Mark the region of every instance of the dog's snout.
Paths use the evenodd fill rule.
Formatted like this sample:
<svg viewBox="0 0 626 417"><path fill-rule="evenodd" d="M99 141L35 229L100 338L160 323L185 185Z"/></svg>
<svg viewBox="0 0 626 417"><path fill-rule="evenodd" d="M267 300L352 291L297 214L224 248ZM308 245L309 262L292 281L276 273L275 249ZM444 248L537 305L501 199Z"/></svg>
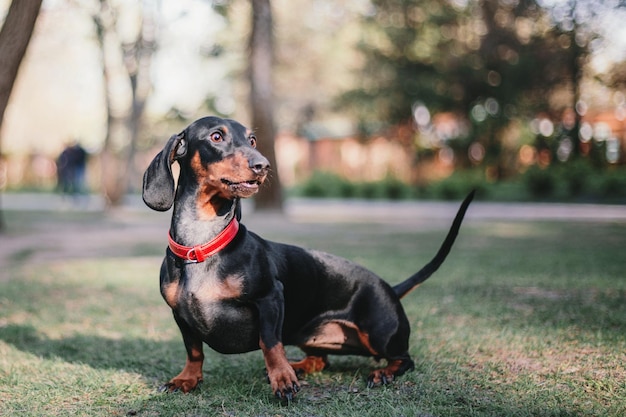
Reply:
<svg viewBox="0 0 626 417"><path fill-rule="evenodd" d="M249 166L252 171L257 175L261 175L267 172L270 167L270 163L264 156L258 155L249 159Z"/></svg>

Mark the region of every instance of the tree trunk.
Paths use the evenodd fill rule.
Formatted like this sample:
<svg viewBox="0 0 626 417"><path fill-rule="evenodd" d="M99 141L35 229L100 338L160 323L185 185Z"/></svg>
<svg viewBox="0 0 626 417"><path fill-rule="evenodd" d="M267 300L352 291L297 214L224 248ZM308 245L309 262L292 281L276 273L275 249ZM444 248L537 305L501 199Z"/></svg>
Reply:
<svg viewBox="0 0 626 417"><path fill-rule="evenodd" d="M114 22L114 14L111 10L110 6L106 0L100 0L100 10L92 16L96 31L96 38L98 42L102 69L105 109L107 120L104 140L102 149L100 153L101 191L105 199L107 207L118 205L122 200L124 193L120 184L123 184L125 175L124 169L113 149L112 136L112 131L119 131L119 123L118 118L114 117L112 110L112 101L110 88L111 76L111 72L108 63L109 59L107 55L106 44L108 38L113 30Z"/></svg>
<svg viewBox="0 0 626 417"><path fill-rule="evenodd" d="M100 0L101 9L93 17L96 28L102 61L107 119L107 129L100 158L101 162L102 190L108 206L120 205L128 191L133 191L140 185L141 177L135 165L135 159L146 102L151 90L150 73L151 59L156 46L155 18L153 14L147 15L146 9L142 7L142 17L136 39L129 43L123 43L115 36L116 13L107 0ZM111 62L116 62L108 56L112 51L106 47L107 42L116 42L123 59L124 69L126 71L131 92L129 113L116 117L112 114L111 101ZM117 151L113 143L112 132L122 132L123 137L128 136L127 146Z"/></svg>
<svg viewBox="0 0 626 417"><path fill-rule="evenodd" d="M582 144L580 136L580 129L582 122L582 116L578 104L581 98L581 90L584 74L584 66L587 53L587 48L579 45L576 39L576 35L580 30L579 24L575 22L573 30L569 33L570 39L570 53L569 68L571 73L572 83L572 107L574 110L575 119L574 126L572 130L573 135L572 140L574 144L572 155L573 158L578 158L582 152Z"/></svg>
<svg viewBox="0 0 626 417"><path fill-rule="evenodd" d="M150 73L152 57L156 48L155 16L144 7L142 11L142 18L141 27L138 33L138 38L131 45L121 45L124 52L124 61L129 78L132 96L131 110L127 120L127 129L130 135L128 151L126 157L126 169L127 177L124 192L135 191L141 186L141 175L137 170L135 161L146 103L152 87Z"/></svg>
<svg viewBox="0 0 626 417"><path fill-rule="evenodd" d="M276 129L274 120L273 93L273 63L274 59L273 40L272 14L270 0L252 0L252 28L249 43L249 60L250 102L252 117L252 129L258 134L258 149L269 161L272 167L272 172L266 184L256 198L255 202L258 209L265 209L282 210L282 191L277 169L274 146L276 134Z"/></svg>
<svg viewBox="0 0 626 417"><path fill-rule="evenodd" d="M17 75L22 60L24 56L32 35L37 17L41 6L42 0L33 0L27 1L21 0L13 0L11 4L3 26L0 32L0 131L1 133L4 115ZM0 230L4 230L4 222L1 209L0 210ZM1 143L2 139L0 134L0 155L2 155Z"/></svg>

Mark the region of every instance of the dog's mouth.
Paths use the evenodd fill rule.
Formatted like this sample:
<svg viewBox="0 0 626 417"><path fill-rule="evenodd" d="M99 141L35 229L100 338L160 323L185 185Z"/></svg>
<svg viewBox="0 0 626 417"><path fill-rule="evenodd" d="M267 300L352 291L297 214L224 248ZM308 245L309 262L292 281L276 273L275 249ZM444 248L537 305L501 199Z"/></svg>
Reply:
<svg viewBox="0 0 626 417"><path fill-rule="evenodd" d="M262 182L257 179L237 182L222 178L221 182L228 187L231 192L242 197L246 197L251 195L257 192Z"/></svg>

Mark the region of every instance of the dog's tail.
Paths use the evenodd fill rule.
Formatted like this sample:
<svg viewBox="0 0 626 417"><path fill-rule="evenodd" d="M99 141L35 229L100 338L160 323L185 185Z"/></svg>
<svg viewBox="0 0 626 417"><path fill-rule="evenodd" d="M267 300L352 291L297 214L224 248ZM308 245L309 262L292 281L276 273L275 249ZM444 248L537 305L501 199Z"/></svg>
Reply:
<svg viewBox="0 0 626 417"><path fill-rule="evenodd" d="M462 203L457 213L450 229L445 239L433 259L417 272L402 282L393 287L394 292L401 298L403 297L432 275L440 266L444 261L450 251L457 236L467 209L474 197L475 190L472 190Z"/></svg>

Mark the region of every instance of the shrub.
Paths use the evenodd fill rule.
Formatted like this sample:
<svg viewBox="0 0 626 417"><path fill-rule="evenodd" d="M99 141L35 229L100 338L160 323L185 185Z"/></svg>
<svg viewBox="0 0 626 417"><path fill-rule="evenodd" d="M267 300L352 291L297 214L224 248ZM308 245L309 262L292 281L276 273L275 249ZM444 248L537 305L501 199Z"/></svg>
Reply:
<svg viewBox="0 0 626 417"><path fill-rule="evenodd" d="M582 160L554 166L543 169L534 165L518 178L503 182L492 183L487 181L482 170L458 170L449 177L440 181L413 187L391 176L379 181L367 182L351 182L337 174L326 172L315 172L309 179L294 190L294 194L316 198L351 198L399 200L417 197L455 201L464 198L472 189L476 190L478 198L505 201L514 201L539 199L544 200L566 200L620 202L626 200L626 169L621 167L605 171L596 170L588 161Z"/></svg>
<svg viewBox="0 0 626 417"><path fill-rule="evenodd" d="M462 199L472 190L476 190L477 196L484 197L488 194L488 187L482 171L476 170L455 171L450 177L429 185L422 191L427 197L432 198L454 201Z"/></svg>
<svg viewBox="0 0 626 417"><path fill-rule="evenodd" d="M412 188L407 184L394 177L389 176L383 180L363 183L360 185L361 193L361 197L372 199L384 199L397 200L409 198L413 196Z"/></svg>
<svg viewBox="0 0 626 417"><path fill-rule="evenodd" d="M524 181L530 194L536 198L547 198L552 196L556 188L556 180L553 169L543 169L533 165L524 175Z"/></svg>
<svg viewBox="0 0 626 417"><path fill-rule="evenodd" d="M560 166L561 178L563 179L569 197L577 197L584 194L590 181L594 174L594 170L587 161L581 160L576 160Z"/></svg>
<svg viewBox="0 0 626 417"><path fill-rule="evenodd" d="M365 182L357 184L357 191L356 196L362 198L367 199L371 199L380 198L380 192L379 188L375 182Z"/></svg>
<svg viewBox="0 0 626 417"><path fill-rule="evenodd" d="M348 194L353 194L354 186L343 178L335 174L329 172L315 171L312 175L302 186L302 195L309 197L333 197L337 198L351 196Z"/></svg>
<svg viewBox="0 0 626 417"><path fill-rule="evenodd" d="M410 198L413 196L412 188L407 184L393 177L389 177L381 182L383 187L385 197L392 200L396 200Z"/></svg>
<svg viewBox="0 0 626 417"><path fill-rule="evenodd" d="M617 200L626 198L626 173L623 169L610 172L602 177L598 187L602 197L612 200Z"/></svg>
<svg viewBox="0 0 626 417"><path fill-rule="evenodd" d="M409 185L393 177L388 177L383 180L378 181L357 183L351 182L333 173L316 171L309 179L300 186L296 193L307 197L320 198L353 198L376 199L401 199L413 197L412 189Z"/></svg>

